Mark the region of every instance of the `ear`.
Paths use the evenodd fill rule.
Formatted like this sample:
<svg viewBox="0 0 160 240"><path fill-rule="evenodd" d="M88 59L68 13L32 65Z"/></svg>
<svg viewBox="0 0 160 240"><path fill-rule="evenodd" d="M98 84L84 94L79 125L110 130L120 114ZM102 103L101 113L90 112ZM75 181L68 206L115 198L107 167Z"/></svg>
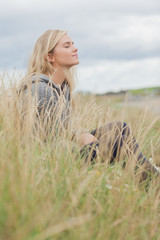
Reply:
<svg viewBox="0 0 160 240"><path fill-rule="evenodd" d="M53 54L48 53L48 54L45 58L48 62L53 63L55 62L55 58L54 58Z"/></svg>

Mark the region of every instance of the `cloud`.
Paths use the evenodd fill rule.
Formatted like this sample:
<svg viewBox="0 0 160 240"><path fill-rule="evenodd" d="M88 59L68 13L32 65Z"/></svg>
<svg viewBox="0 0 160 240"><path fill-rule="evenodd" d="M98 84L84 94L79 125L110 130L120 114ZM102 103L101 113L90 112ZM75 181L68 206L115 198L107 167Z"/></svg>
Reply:
<svg viewBox="0 0 160 240"><path fill-rule="evenodd" d="M42 0L22 0L24 1L18 0L9 0L1 2L1 13L5 15L7 14L5 13L21 12L25 13L29 11L31 12L44 13L46 12L54 14L56 9L59 13L63 13L67 11L70 16L78 13L78 14L82 16L82 14L87 14L91 15L91 13L96 12L102 12L102 15L115 13L122 14L141 14L139 15L146 14L159 14L160 4L159 0L129 0L131 1L125 0L118 0L120 1L114 0L111 1L107 0L101 0L97 1L87 0L89 1L83 0L78 1L70 0L66 1L62 0L48 0L45 2Z"/></svg>
<svg viewBox="0 0 160 240"><path fill-rule="evenodd" d="M137 79L142 75L142 71L146 71L143 65L147 66L145 61L150 61L150 65L155 70L154 78L156 82L156 74L159 74L159 67L156 59L160 59L160 33L159 29L160 25L160 1L156 0L111 0L113 1L105 0L93 1L80 0L76 1L70 0L47 0L47 2L40 0L8 0L0 3L0 27L1 31L0 40L0 69L3 70L11 69L15 67L18 69L26 69L29 57L35 42L40 35L47 29L63 29L68 30L69 34L74 41L79 50L80 68L84 72L86 71L87 77L91 69L99 66L105 62L105 70L109 65L111 70L118 71L117 76L119 80L129 75L129 68L131 76L133 69L137 72ZM103 76L110 74L110 81L112 81L114 75L113 71L106 72L104 69ZM119 65L125 66L123 72L117 70ZM142 70L138 68L139 63L142 67ZM134 64L131 69L130 64ZM100 73L96 73L98 78ZM90 81L93 81L93 75ZM118 77L119 72L120 76Z"/></svg>
<svg viewBox="0 0 160 240"><path fill-rule="evenodd" d="M97 93L104 93L108 91L116 91L130 89L140 87L145 87L156 86L160 84L160 58L153 58L151 59L144 59L128 61L102 61L89 67L79 67L79 80L77 90L86 91Z"/></svg>
<svg viewBox="0 0 160 240"><path fill-rule="evenodd" d="M158 31L160 24L160 16L147 17L145 16L126 16L119 19L108 19L107 21L102 21L103 24L99 27L98 31L93 31L92 34L88 34L84 39L80 39L82 47L80 49L82 58L86 58L87 60L92 59L111 59L111 60L115 59L130 60L149 57L155 57L160 56L160 31ZM105 25L106 22L108 23Z"/></svg>

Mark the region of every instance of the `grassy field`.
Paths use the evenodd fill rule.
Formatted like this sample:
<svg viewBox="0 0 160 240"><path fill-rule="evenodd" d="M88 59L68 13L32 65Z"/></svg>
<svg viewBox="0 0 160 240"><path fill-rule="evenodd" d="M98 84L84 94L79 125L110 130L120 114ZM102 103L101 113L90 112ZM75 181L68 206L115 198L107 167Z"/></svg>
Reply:
<svg viewBox="0 0 160 240"><path fill-rule="evenodd" d="M148 88L144 88L132 90L129 90L128 92L134 95L140 95L145 96L154 94L155 95L160 96L160 87L152 87Z"/></svg>
<svg viewBox="0 0 160 240"><path fill-rule="evenodd" d="M79 154L79 149L76 145L73 152L73 143L62 137L55 142L49 142L44 143L37 139L35 142L29 134L25 134L22 141L19 134L18 119L15 109L15 88L14 84L9 86L11 91L6 90L4 84L1 85L0 118L0 178L1 182L0 187L0 240L7 240L95 240L155 240L160 239L160 193L156 191L157 186L153 179L147 192L144 190L144 184L139 185L136 179L137 176L133 173L133 169L122 169L122 161L118 162L111 166L107 162L103 164L99 158L95 164L85 163ZM76 97L77 108L75 110L76 124L82 128L93 129L108 122L115 120L119 120L127 122L132 129L139 143L144 154L155 162L158 167L160 163L160 117L144 110L126 105L119 105L120 101L125 103L124 97L92 96L77 94Z"/></svg>

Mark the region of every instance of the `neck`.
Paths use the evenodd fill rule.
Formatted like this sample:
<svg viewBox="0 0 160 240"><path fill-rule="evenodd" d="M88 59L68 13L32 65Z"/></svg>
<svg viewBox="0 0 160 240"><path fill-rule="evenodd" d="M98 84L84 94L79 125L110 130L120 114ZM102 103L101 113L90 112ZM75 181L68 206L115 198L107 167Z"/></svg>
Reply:
<svg viewBox="0 0 160 240"><path fill-rule="evenodd" d="M66 78L64 73L62 69L58 68L56 70L51 76L52 81L57 85L59 84L62 85L62 84L65 80L65 78Z"/></svg>

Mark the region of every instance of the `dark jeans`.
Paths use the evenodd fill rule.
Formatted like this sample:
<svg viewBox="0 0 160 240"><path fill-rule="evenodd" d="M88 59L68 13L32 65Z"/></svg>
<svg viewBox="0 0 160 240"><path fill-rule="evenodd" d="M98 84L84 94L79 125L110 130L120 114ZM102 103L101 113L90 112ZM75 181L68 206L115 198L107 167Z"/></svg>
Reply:
<svg viewBox="0 0 160 240"><path fill-rule="evenodd" d="M143 155L138 144L129 127L125 122L118 121L116 122L111 122L105 125L90 132L93 135L97 138L96 142L83 146L80 152L82 157L85 157L85 162L93 162L97 157L97 153L100 155L102 162L108 161L110 163L114 163L115 160L119 161L122 150L123 149L129 163L134 167L135 172L139 170L139 182L146 181L144 180L150 179L153 174L157 177L159 185L160 179L160 173ZM123 162L123 167L126 167L126 162Z"/></svg>
<svg viewBox="0 0 160 240"><path fill-rule="evenodd" d="M113 163L116 159L118 160L120 156L122 149L124 149L126 153L127 156L131 156L135 158L137 162L138 161L144 162L146 160L144 157L134 136L132 135L131 130L125 122L122 122L118 121L116 122L111 122L101 127L96 129L90 133L96 137L97 141L93 143L84 146L81 150L81 152L82 156L86 155L86 162L89 158L91 162L92 161L97 158L97 151L98 151L103 159L109 161L109 163Z"/></svg>

